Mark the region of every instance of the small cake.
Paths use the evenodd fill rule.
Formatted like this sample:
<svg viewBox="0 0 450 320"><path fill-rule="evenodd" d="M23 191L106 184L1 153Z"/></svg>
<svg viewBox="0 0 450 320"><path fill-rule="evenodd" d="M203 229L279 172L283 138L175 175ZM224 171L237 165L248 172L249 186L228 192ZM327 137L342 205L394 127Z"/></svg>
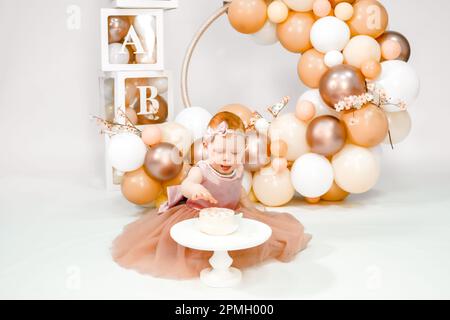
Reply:
<svg viewBox="0 0 450 320"><path fill-rule="evenodd" d="M234 211L229 209L223 208L207 208L201 210L199 214L199 227L201 232L211 235L227 235L231 234L236 231L239 227L240 221L243 215L241 214L236 215Z"/></svg>

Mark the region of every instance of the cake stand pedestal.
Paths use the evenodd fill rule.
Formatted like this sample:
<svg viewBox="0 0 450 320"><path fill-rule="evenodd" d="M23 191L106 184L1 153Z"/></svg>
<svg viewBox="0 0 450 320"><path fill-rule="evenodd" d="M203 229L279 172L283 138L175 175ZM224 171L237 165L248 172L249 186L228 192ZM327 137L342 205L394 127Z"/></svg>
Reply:
<svg viewBox="0 0 450 320"><path fill-rule="evenodd" d="M197 226L198 218L183 221L173 226L170 232L171 236L176 242L185 247L197 250L206 251L213 251L214 253L210 260L211 268L204 269L200 274L200 278L202 282L211 287L222 288L236 286L242 279L241 271L236 268L231 267L233 262L228 252L252 248L261 245L269 239L272 233L271 228L266 224L250 219L242 219L240 227L235 233L225 236L212 236L201 232Z"/></svg>

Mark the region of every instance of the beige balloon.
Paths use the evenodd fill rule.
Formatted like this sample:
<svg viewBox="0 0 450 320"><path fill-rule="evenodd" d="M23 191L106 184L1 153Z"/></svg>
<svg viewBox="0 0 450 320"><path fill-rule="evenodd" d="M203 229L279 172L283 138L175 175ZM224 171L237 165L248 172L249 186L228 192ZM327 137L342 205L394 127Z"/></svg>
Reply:
<svg viewBox="0 0 450 320"><path fill-rule="evenodd" d="M405 140L408 136L411 130L412 124L411 118L408 111L401 111L399 112L391 112L393 113L387 112L386 115L388 120L389 126L389 130L391 138L393 144L397 144ZM390 144L389 134L384 141L385 144Z"/></svg>
<svg viewBox="0 0 450 320"><path fill-rule="evenodd" d="M380 175L380 165L375 156L369 149L350 144L348 144L338 153L332 158L332 164L335 175L335 181L341 189L349 193L358 194L365 193L374 187L378 180Z"/></svg>
<svg viewBox="0 0 450 320"><path fill-rule="evenodd" d="M381 49L379 43L373 38L369 36L363 35L359 35L361 36L356 36L351 39L343 51L345 62L346 63L360 69L363 64L364 63L370 60L381 62Z"/></svg>
<svg viewBox="0 0 450 320"><path fill-rule="evenodd" d="M289 113L278 117L273 121L271 125L269 130L269 134L271 141L282 140L287 144L287 149L286 158L290 161L294 161L304 154L308 153L310 149L307 142L306 137L307 125L296 117L294 113Z"/></svg>
<svg viewBox="0 0 450 320"><path fill-rule="evenodd" d="M292 184L289 170L284 170L278 173L277 173L269 166L256 173L253 178L253 191L257 199L266 206L275 207L282 206L290 202L296 193Z"/></svg>
<svg viewBox="0 0 450 320"><path fill-rule="evenodd" d="M295 11L302 12L307 12L312 10L315 0L283 0L284 3L291 9Z"/></svg>
<svg viewBox="0 0 450 320"><path fill-rule="evenodd" d="M183 126L177 123L173 122L167 122L159 125L160 131L161 129L162 137L161 142L165 142L170 143L174 145L181 151L183 156L185 156L189 154L191 146L193 140L191 132Z"/></svg>

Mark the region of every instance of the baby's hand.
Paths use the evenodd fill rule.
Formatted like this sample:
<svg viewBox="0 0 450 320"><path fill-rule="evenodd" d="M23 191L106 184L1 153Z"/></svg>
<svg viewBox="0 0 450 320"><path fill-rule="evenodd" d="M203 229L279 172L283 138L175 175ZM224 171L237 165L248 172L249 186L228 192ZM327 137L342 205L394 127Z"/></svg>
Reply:
<svg viewBox="0 0 450 320"><path fill-rule="evenodd" d="M192 194L191 199L194 200L204 200L209 202L213 204L217 204L218 202L211 194L206 188L199 184L194 186L193 186L191 190Z"/></svg>

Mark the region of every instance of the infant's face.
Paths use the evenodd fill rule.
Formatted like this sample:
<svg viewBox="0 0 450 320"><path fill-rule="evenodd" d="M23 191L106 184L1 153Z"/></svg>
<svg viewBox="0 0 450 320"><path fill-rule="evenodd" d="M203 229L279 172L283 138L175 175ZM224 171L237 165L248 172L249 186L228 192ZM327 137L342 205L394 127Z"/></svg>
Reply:
<svg viewBox="0 0 450 320"><path fill-rule="evenodd" d="M235 170L241 163L242 165L245 153L245 137L237 134L228 134L224 136L219 135L215 136L214 140L208 143L208 155L212 166L218 171L225 174L231 173L234 169Z"/></svg>

